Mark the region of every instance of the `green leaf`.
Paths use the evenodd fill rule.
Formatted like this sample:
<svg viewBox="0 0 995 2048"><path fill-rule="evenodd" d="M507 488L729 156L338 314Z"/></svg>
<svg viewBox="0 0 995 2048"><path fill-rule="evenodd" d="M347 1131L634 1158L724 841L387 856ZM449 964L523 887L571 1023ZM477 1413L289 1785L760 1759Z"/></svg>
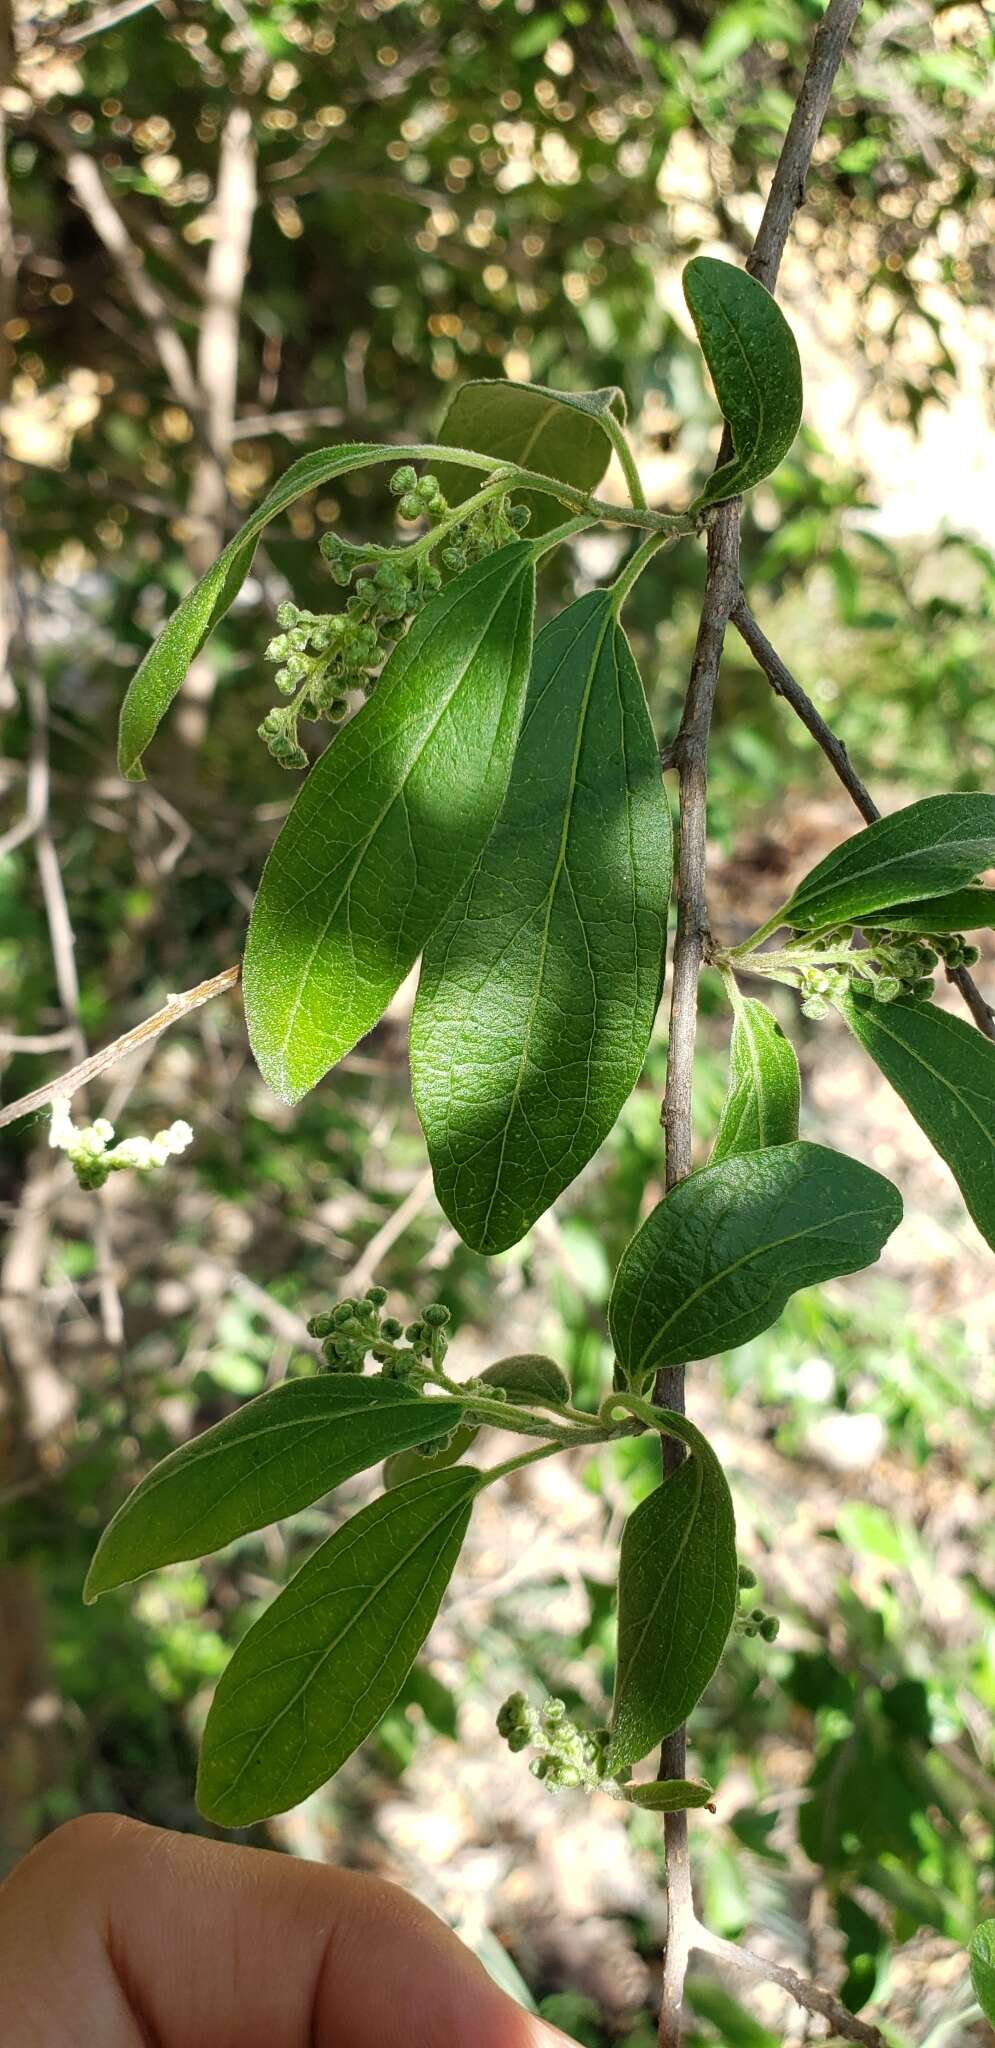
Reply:
<svg viewBox="0 0 995 2048"><path fill-rule="evenodd" d="M662 1200L624 1250L615 1279L608 1316L619 1361L636 1390L656 1369L706 1357L743 1344L774 1323L791 1294L801 1288L872 1264L903 1215L901 1197L889 1181L871 1169L829 1148L801 1141L724 1159L691 1175Z"/></svg>
<svg viewBox="0 0 995 2048"><path fill-rule="evenodd" d="M622 1793L626 1801L641 1808L657 1812L671 1812L706 1807L713 1798L713 1789L707 1782L680 1779L622 1786Z"/></svg>
<svg viewBox="0 0 995 2048"><path fill-rule="evenodd" d="M547 1355L527 1353L510 1355L486 1368L480 1377L484 1382L504 1389L511 1399L520 1403L559 1406L570 1400L571 1389L569 1381L559 1365Z"/></svg>
<svg viewBox="0 0 995 2048"><path fill-rule="evenodd" d="M995 1250L995 1044L972 1026L932 1004L903 999L884 1006L871 999L853 995L838 1002L845 1021L908 1108L954 1176L972 1218L989 1245Z"/></svg>
<svg viewBox="0 0 995 2048"><path fill-rule="evenodd" d="M987 2019L995 2026L995 1919L990 1919L978 1925L971 1938L969 1951L971 1983L978 2002Z"/></svg>
<svg viewBox="0 0 995 2048"><path fill-rule="evenodd" d="M770 293L745 270L712 258L695 257L683 271L683 290L722 411L730 429L736 457L716 470L690 509L694 511L741 493L762 480L777 467L795 439L802 416L802 379L798 350L791 329Z"/></svg>
<svg viewBox="0 0 995 2048"><path fill-rule="evenodd" d="M734 1514L728 1483L716 1456L702 1438L698 1447L629 1517L622 1535L619 1575L618 1652L609 1749L604 1767L610 1775L632 1766L684 1721L701 1696L723 1654L737 1608L738 1588Z"/></svg>
<svg viewBox="0 0 995 2048"><path fill-rule="evenodd" d="M846 840L813 869L766 930L783 924L807 930L860 921L864 915L919 899L938 898L972 880L995 861L995 796L942 794L919 801L873 823Z"/></svg>
<svg viewBox="0 0 995 2048"><path fill-rule="evenodd" d="M460 1422L459 1404L425 1398L400 1385L372 1377L320 1375L286 1382L242 1406L237 1412L164 1458L119 1508L101 1538L86 1581L86 1600L168 1563L204 1556L242 1535L283 1518L316 1501L345 1480L392 1453L449 1432Z"/></svg>
<svg viewBox="0 0 995 2048"><path fill-rule="evenodd" d="M225 1827L242 1827L298 1804L333 1774L378 1723L397 1695L433 1623L461 1547L481 1475L470 1467L419 1477L379 1499L348 1521L312 1556L239 1645L218 1686L205 1729L198 1781L198 1804L205 1817Z"/></svg>
<svg viewBox="0 0 995 2048"><path fill-rule="evenodd" d="M119 764L122 774L134 780L143 780L142 758L194 659L215 626L231 606L248 573L259 535L267 523L302 495L334 477L372 463L407 454L404 449L381 448L376 444L350 444L308 454L290 467L164 625L161 632L131 680L121 710L119 728Z"/></svg>
<svg viewBox="0 0 995 2048"><path fill-rule="evenodd" d="M791 1142L798 1138L800 1095L800 1074L794 1050L771 1011L760 1001L737 996L730 1050L729 1087L711 1154L712 1165L724 1158Z"/></svg>
<svg viewBox="0 0 995 2048"><path fill-rule="evenodd" d="M585 491L594 490L603 477L612 453L612 442L602 420L607 413L624 423L625 405L623 393L615 386L588 393L556 392L537 385L499 380L477 380L463 384L453 397L440 430L440 439L449 446L469 449L524 467ZM560 522L565 514L555 498L531 491L522 500L531 510L530 536L539 536ZM474 487L463 470L448 462L437 466L440 484L451 505L460 504Z"/></svg>
<svg viewBox="0 0 995 2048"><path fill-rule="evenodd" d="M923 935L955 933L995 928L995 889L968 887L935 897L898 905L865 915L863 922L869 926Z"/></svg>
<svg viewBox="0 0 995 2048"><path fill-rule="evenodd" d="M392 1455L385 1460L383 1471L383 1486L388 1491L430 1472L449 1469L460 1461L479 1435L479 1427L460 1424L452 1433L451 1437L434 1450L424 1455L417 1449L409 1448Z"/></svg>
<svg viewBox="0 0 995 2048"><path fill-rule="evenodd" d="M372 696L314 765L268 858L250 921L244 971L244 995L249 1037L263 1076L283 1100L296 1101L375 1024L473 867L505 795L517 738L528 672L534 589L531 549L518 541L470 568L429 603L392 654Z"/></svg>
<svg viewBox="0 0 995 2048"><path fill-rule="evenodd" d="M442 1207L471 1247L490 1254L514 1244L572 1180L604 1140L641 1071L659 997L672 866L672 832L654 738L637 670L613 614L610 590L581 598L539 634L519 746L503 811L465 888L426 949L411 1031L412 1084Z"/></svg>

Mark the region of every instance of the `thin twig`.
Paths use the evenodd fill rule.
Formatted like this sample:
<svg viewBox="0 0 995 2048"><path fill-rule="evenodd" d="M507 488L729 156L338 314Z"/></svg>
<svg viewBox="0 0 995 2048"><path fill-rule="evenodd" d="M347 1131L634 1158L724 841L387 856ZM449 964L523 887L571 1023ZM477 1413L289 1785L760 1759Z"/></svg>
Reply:
<svg viewBox="0 0 995 2048"><path fill-rule="evenodd" d="M739 593L739 501L719 506L709 525L706 585L700 623L679 732L667 756L678 768L680 809L676 932L673 961L667 1083L663 1111L666 1145L666 1184L668 1191L689 1174L692 1164L692 1076L697 1017L697 984L707 940L706 859L708 743L726 627ZM860 10L861 0L830 0L817 32L747 268L772 292L793 216L802 202L811 157L849 34ZM694 1923L687 1815L679 1813L664 1816L668 1926L658 2033L659 2048L681 2048L684 1982ZM683 1413L685 1402L683 1368L658 1373L653 1400ZM668 1738L660 1755L660 1777L683 1776L687 1734L681 1727ZM718 455L720 465L733 451L727 429ZM665 1474L675 1452L663 1449Z"/></svg>
<svg viewBox="0 0 995 2048"><path fill-rule="evenodd" d="M752 612L744 593L740 592L731 614L731 620L776 694L789 704L823 752L866 823L871 824L881 817L881 813L865 784L852 766L846 746L833 732L766 636ZM989 1038L995 1039L995 1012L966 968L947 969L947 979L958 988L978 1028Z"/></svg>
<svg viewBox="0 0 995 2048"><path fill-rule="evenodd" d="M375 1234L357 1261L339 1284L343 1296L354 1296L364 1292L374 1279L381 1260L420 1213L430 1198L433 1190L433 1174L430 1168L425 1170L414 1184L404 1200Z"/></svg>
<svg viewBox="0 0 995 2048"><path fill-rule="evenodd" d="M171 996L160 1010L66 1072L0 1110L0 1128L44 1108L59 1098L68 1098L119 1061L214 997L236 987L241 969L236 963L185 992Z"/></svg>
<svg viewBox="0 0 995 2048"><path fill-rule="evenodd" d="M738 1948L734 1941L723 1941L721 1934L712 1934L696 1920L691 1931L691 1947L749 1973L750 1977L766 1977L771 1984L779 1984L804 2012L817 2013L820 2019L828 2020L834 2034L841 2034L844 2041L858 2041L862 2048L888 2048L880 2028L859 2019L829 1991L823 1991L820 1985L813 1984L783 1963L776 1963L768 1956L756 1956L751 1948Z"/></svg>

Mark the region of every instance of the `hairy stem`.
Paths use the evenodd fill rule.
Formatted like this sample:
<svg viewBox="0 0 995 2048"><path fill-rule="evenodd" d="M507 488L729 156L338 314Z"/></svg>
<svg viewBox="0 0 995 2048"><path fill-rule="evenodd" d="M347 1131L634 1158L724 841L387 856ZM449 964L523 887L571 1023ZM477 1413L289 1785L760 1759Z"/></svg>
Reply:
<svg viewBox="0 0 995 2048"><path fill-rule="evenodd" d="M706 888L707 780L708 743L726 627L739 597L739 500L719 506L709 525L705 596L678 736L664 760L678 770L680 807L676 934L673 960L667 1081L663 1112L668 1192L692 1170L692 1076L697 1017L697 986L708 937ZM747 268L772 292L794 214L803 201L810 160L849 35L860 10L861 0L830 0L816 34ZM664 1816L668 1926L658 2030L659 2048L681 2048L684 1983L695 1924L686 1812ZM680 1414L685 1410L684 1369L670 1367L658 1373L653 1402ZM661 1779L686 1776L686 1731L682 1726L665 1740L658 1773ZM662 1447L663 1473L671 1472L684 1454L678 1441L665 1437ZM733 453L727 430L719 452L720 466Z"/></svg>

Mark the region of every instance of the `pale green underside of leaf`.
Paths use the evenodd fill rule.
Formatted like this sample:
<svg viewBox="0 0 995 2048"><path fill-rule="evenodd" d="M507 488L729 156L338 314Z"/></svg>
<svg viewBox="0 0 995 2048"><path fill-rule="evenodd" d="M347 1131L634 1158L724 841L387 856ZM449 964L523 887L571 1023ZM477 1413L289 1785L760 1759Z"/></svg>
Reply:
<svg viewBox="0 0 995 2048"><path fill-rule="evenodd" d="M969 1949L971 1984L978 2002L987 2019L995 2026L995 1919L989 1919L979 1925L972 1935Z"/></svg>
<svg viewBox="0 0 995 2048"><path fill-rule="evenodd" d="M155 1467L121 1506L101 1538L87 1578L86 1599L169 1563L204 1556L238 1537L294 1513L317 1500L346 1479L393 1453L445 1433L457 1426L461 1411L456 1403L429 1400L384 1380L353 1376L300 1378L277 1386L177 1450Z"/></svg>
<svg viewBox="0 0 995 2048"><path fill-rule="evenodd" d="M790 1142L798 1138L800 1098L800 1074L794 1050L771 1011L757 999L738 998L731 1039L729 1085L710 1159L712 1165L724 1158Z"/></svg>
<svg viewBox="0 0 995 2048"><path fill-rule="evenodd" d="M663 1781L657 1780L635 1785L623 1786L622 1791L626 1801L643 1809L658 1812L672 1812L706 1807L714 1795L713 1789L707 1782L681 1779Z"/></svg>
<svg viewBox="0 0 995 2048"><path fill-rule="evenodd" d="M619 1575L618 1653L607 1770L611 1775L635 1764L686 1719L701 1696L721 1658L736 1611L738 1592L734 1512L729 1488L717 1459L710 1451L690 1457L632 1512L622 1536Z"/></svg>
<svg viewBox="0 0 995 2048"><path fill-rule="evenodd" d="M672 866L672 830L652 729L629 645L612 617L610 591L581 598L539 634L518 749L502 813L465 888L426 949L411 1030L412 1084L442 1206L469 1245L490 1254L516 1243L600 1147L638 1078L653 1027L662 973Z"/></svg>
<svg viewBox="0 0 995 2048"><path fill-rule="evenodd" d="M426 607L387 663L373 695L314 765L267 861L250 922L244 969L244 996L250 1042L264 1077L282 1099L295 1102L374 1026L471 870L507 790L527 682L535 577L528 545L516 542L467 570Z"/></svg>
<svg viewBox="0 0 995 2048"><path fill-rule="evenodd" d="M735 457L713 473L691 510L728 499L760 482L776 468L795 440L802 416L802 378L798 350L791 330L772 295L745 270L715 259L697 256L683 272L684 293L721 408L732 435Z"/></svg>
<svg viewBox="0 0 995 2048"><path fill-rule="evenodd" d="M300 1570L240 1644L218 1686L205 1729L198 1781L198 1804L205 1817L225 1827L241 1827L294 1806L332 1776L377 1724L399 1691L433 1623L462 1544L481 1476L470 1467L419 1477L375 1501L339 1529Z"/></svg>
<svg viewBox="0 0 995 2048"><path fill-rule="evenodd" d="M826 1147L801 1141L722 1160L695 1173L664 1198L626 1247L615 1278L608 1316L618 1358L634 1386L660 1367L684 1363L739 1346L772 1325L794 1291L871 1264L902 1217L901 1196L889 1181L868 1167Z"/></svg>
<svg viewBox="0 0 995 2048"><path fill-rule="evenodd" d="M839 1007L850 1028L902 1099L954 1176L973 1221L990 1246L995 1250L995 1044L972 1026L929 1002L901 1001L886 1005L856 996L841 1001Z"/></svg>
<svg viewBox="0 0 995 2048"><path fill-rule="evenodd" d="M613 447L599 416L610 410L621 423L625 416L624 396L616 386L588 393L558 393L536 385L497 380L477 380L466 383L455 393L440 429L440 440L449 445L469 448L587 491L595 489L608 466ZM565 513L555 499L531 491L521 500L531 509L530 536L539 536L561 521ZM451 505L460 504L475 486L455 464L441 463L437 470L441 486Z"/></svg>
<svg viewBox="0 0 995 2048"><path fill-rule="evenodd" d="M143 779L141 759L194 659L215 626L230 608L248 573L259 535L266 524L303 494L331 479L374 461L403 458L404 449L381 448L376 444L348 444L307 454L290 467L196 585L173 612L131 680L121 710L119 728L119 765L123 775L135 780Z"/></svg>
<svg viewBox="0 0 995 2048"><path fill-rule="evenodd" d="M975 930L995 928L995 889L979 887L959 889L940 896L902 904L868 914L864 921L870 926L911 933L944 935Z"/></svg>
<svg viewBox="0 0 995 2048"><path fill-rule="evenodd" d="M779 914L778 921L807 931L860 920L865 914L944 895L969 881L995 862L995 796L940 794L920 801L873 823L846 840L811 871Z"/></svg>
<svg viewBox="0 0 995 2048"><path fill-rule="evenodd" d="M560 1406L569 1399L571 1389L567 1378L555 1361L541 1354L516 1354L494 1363L479 1375L486 1386L502 1388L513 1401L527 1405ZM480 1430L474 1425L455 1429L451 1442L425 1458L413 1449L388 1458L384 1467L384 1486L394 1487L428 1469L437 1469L457 1463L474 1443Z"/></svg>

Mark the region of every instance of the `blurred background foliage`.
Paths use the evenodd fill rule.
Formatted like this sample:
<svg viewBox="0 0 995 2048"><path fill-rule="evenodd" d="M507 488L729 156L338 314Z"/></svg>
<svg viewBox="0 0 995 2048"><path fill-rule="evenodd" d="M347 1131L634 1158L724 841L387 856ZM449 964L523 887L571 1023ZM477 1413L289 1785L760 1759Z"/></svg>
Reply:
<svg viewBox="0 0 995 2048"><path fill-rule="evenodd" d="M336 438L425 439L467 376L623 387L651 503L683 505L715 455L718 425L679 292L681 264L695 252L747 253L820 9L819 0L562 0L237 0L79 5L22 0L9 27L0 241L0 396L4 540L0 645L8 644L0 926L3 1092L8 1101L238 955L250 893L292 789L254 735L273 693L262 653L280 597L327 604L320 532L388 536L386 473L364 472L306 500L277 525L152 756L149 784L125 785L114 768L114 717L127 677L180 592L293 455ZM513 1348L548 1348L592 1402L611 1376L603 1313L614 1259L660 1184L664 1031L605 1151L521 1247L489 1264L462 1248L435 1205L406 1085L406 989L374 1035L293 1113L271 1099L249 1063L236 1002L218 1002L92 1091L90 1107L135 1130L189 1117L198 1137L182 1165L80 1196L36 1121L5 1135L0 1472L0 1871L61 1817L102 1806L192 1830L194 1749L213 1681L257 1606L328 1521L317 1513L84 1611L79 1588L96 1532L150 1461L308 1358L305 1316L378 1277L400 1305L446 1300L466 1372ZM961 1945L993 1904L995 1573L984 1502L994 1465L991 1264L920 1135L850 1047L784 1005L807 1081L804 1128L891 1171L907 1192L908 1223L874 1273L794 1301L775 1332L694 1374L692 1401L734 1476L744 1552L784 1625L778 1644L738 1643L695 1716L694 1762L717 1786L718 1815L694 1826L703 1915L713 1928L835 1981L904 2048L978 2040ZM868 4L817 157L781 287L807 365L807 423L792 456L747 507L743 567L756 610L887 806L939 787L992 787L995 519L990 506L993 226L992 21L978 4ZM589 2048L647 2048L659 1940L659 1824L579 1796L552 1804L492 1733L497 1702L519 1684L600 1717L612 1680L612 1563L625 1512L655 1481L652 1451L637 1441L595 1460L535 1469L482 1511L453 1596L403 1697L334 1786L256 1838L397 1875L445 1913L497 1973ZM731 639L713 748L712 882L715 929L744 935L854 819L807 741ZM629 621L662 741L673 732L702 588L701 550L682 542L638 586ZM738 2048L815 2039L777 1993L702 1976L689 1987L696 2041ZM706 976L696 1114L706 1146L724 1089L726 1018ZM545 573L546 608L612 570L622 541L606 532ZM373 1479L343 1489L334 1516L366 1497Z"/></svg>

